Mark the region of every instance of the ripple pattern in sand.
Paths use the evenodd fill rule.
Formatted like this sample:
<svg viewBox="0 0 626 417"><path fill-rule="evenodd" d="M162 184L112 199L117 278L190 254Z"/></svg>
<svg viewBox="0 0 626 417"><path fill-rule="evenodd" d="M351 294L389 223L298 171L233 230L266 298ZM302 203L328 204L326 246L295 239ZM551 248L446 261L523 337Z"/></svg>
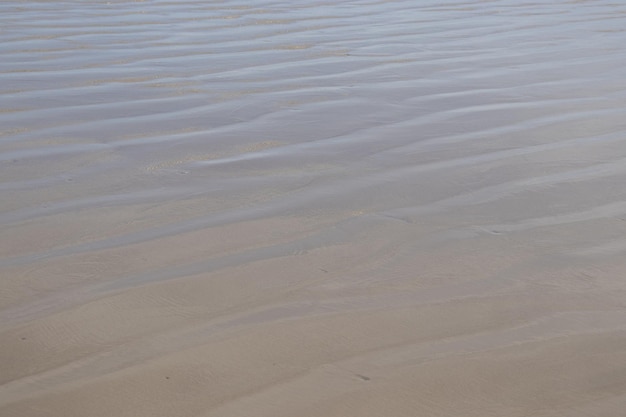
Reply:
<svg viewBox="0 0 626 417"><path fill-rule="evenodd" d="M8 1L0 4L0 414L16 416L370 416L528 416L615 416L626 405L626 287L622 279L626 272L626 4L601 0L560 0L548 3L506 0L226 1Z"/></svg>

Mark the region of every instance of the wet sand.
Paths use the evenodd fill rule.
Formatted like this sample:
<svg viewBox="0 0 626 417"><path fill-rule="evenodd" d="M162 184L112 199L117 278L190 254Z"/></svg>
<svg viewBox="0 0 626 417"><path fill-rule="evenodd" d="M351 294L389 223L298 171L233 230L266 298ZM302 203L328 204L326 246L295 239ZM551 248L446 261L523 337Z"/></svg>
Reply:
<svg viewBox="0 0 626 417"><path fill-rule="evenodd" d="M452 416L616 417L626 408L626 3L603 1L383 1L226 1L219 1L0 2L0 415L16 417L181 416L241 417Z"/></svg>

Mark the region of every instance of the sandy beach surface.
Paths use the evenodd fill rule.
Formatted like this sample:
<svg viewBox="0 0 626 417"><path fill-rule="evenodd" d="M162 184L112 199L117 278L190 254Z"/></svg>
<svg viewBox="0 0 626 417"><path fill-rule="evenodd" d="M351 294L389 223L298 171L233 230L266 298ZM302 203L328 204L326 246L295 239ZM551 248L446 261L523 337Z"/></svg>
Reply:
<svg viewBox="0 0 626 417"><path fill-rule="evenodd" d="M413 0L33 1L0 1L0 416L13 417L617 417L626 415L626 1Z"/></svg>

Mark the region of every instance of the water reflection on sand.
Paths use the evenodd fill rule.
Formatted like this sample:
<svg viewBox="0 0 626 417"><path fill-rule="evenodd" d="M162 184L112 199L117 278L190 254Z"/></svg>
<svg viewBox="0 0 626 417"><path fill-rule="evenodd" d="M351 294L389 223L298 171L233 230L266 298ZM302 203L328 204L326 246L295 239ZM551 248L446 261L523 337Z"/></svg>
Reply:
<svg viewBox="0 0 626 417"><path fill-rule="evenodd" d="M606 1L382 1L153 1L3 1L0 13L0 414L9 416L488 416L616 416L626 407L626 212L626 33L626 4Z"/></svg>

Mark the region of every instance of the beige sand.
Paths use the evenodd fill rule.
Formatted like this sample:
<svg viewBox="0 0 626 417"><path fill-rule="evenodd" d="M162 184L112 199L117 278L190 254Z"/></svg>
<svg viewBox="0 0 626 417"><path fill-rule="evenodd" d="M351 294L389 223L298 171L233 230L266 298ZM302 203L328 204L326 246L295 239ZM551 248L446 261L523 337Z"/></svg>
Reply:
<svg viewBox="0 0 626 417"><path fill-rule="evenodd" d="M86 2L69 7L61 2L4 2L0 7L0 39L5 49L0 79L0 416L15 417L293 417L486 417L617 417L626 409L626 85L624 81L626 6L602 1L559 1L544 5L500 0L493 2L265 2Z"/></svg>

